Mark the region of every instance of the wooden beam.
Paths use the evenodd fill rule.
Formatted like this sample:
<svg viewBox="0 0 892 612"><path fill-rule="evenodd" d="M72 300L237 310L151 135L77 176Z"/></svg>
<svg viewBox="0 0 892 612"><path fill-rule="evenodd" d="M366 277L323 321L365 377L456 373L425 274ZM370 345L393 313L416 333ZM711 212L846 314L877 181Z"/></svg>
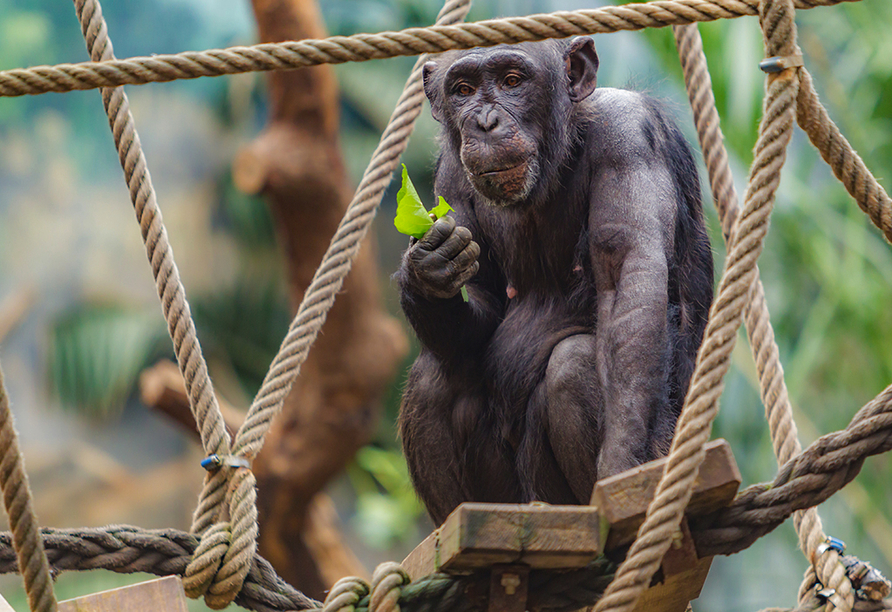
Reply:
<svg viewBox="0 0 892 612"><path fill-rule="evenodd" d="M528 504L524 505L500 504L463 503L451 514L442 525L406 558L403 565L414 579L436 571L465 572L498 564L522 563L533 568L564 568L583 567L600 553L601 525L596 509L585 506L553 506L545 504Z"/></svg>
<svg viewBox="0 0 892 612"><path fill-rule="evenodd" d="M638 529L643 522L647 508L654 496L667 460L663 458L642 465L617 475L597 482L590 503L598 509L608 535L604 550L610 550L631 543L635 538ZM726 440L720 439L708 443L705 448L706 456L694 485L693 495L686 511L686 517L699 516L727 506L735 496L740 485L741 477L729 445Z"/></svg>
<svg viewBox="0 0 892 612"><path fill-rule="evenodd" d="M491 570L489 612L512 612L514 607L522 606L521 599L508 592L516 581L509 576L520 576L515 569L566 569L582 567L603 551L620 555L635 538L665 468L666 459L660 459L598 482L593 492L592 506L552 506L540 503L522 505L463 503L403 561L403 566L414 580L437 571L460 574L483 570ZM690 601L699 597L713 558L698 558L685 517L650 587L634 612L684 612ZM700 470L686 516L697 516L728 506L738 490L741 478L729 446L725 440L716 440L705 445L706 458ZM525 584L525 575L519 584Z"/></svg>
<svg viewBox="0 0 892 612"><path fill-rule="evenodd" d="M186 599L179 576L169 576L153 580L60 602L58 606L58 612L188 612Z"/></svg>

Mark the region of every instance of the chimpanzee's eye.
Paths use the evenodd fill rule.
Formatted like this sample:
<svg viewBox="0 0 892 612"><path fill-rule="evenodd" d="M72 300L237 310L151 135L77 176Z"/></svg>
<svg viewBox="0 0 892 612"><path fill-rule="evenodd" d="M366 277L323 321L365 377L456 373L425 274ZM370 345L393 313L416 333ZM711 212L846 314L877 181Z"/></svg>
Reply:
<svg viewBox="0 0 892 612"><path fill-rule="evenodd" d="M454 92L461 96L470 96L475 92L474 88L465 82L462 82L457 84L454 88Z"/></svg>
<svg viewBox="0 0 892 612"><path fill-rule="evenodd" d="M513 88L518 86L521 84L522 80L521 76L516 73L509 73L505 78L503 82L506 87Z"/></svg>

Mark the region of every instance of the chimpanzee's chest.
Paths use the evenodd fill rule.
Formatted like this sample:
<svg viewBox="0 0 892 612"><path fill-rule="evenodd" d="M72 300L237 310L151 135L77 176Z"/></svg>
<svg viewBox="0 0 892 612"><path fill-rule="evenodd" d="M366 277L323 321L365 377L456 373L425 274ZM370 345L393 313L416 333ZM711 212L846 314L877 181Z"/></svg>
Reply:
<svg viewBox="0 0 892 612"><path fill-rule="evenodd" d="M492 235L491 257L480 264L497 266L498 270L505 281L509 310L511 305L526 301L542 303L561 302L573 303L575 294L589 286L593 291L584 230L582 226L556 228L545 223L517 227L513 230Z"/></svg>

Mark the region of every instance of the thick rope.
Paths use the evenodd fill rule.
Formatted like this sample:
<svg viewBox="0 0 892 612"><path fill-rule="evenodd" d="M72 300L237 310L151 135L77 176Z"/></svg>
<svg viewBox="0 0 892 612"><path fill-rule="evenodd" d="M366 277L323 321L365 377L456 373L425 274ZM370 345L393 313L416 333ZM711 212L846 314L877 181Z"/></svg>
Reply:
<svg viewBox="0 0 892 612"><path fill-rule="evenodd" d="M673 27L686 85L712 190L714 203L718 211L726 241L739 213L737 198L715 101L710 77L699 31L696 24ZM775 454L780 465L802 452L795 423L762 284L756 267L752 292L745 311L744 319L757 370L762 401L765 407ZM843 601L840 610L849 611L854 603L854 590L836 551L832 549L817 557L817 549L826 539L820 518L815 507L794 513L794 521L800 540L800 546L809 562L814 565L820 583L835 590L831 602ZM814 582L806 579L800 589L800 603L810 596Z"/></svg>
<svg viewBox="0 0 892 612"><path fill-rule="evenodd" d="M185 382L190 405L199 428L203 447L209 453L228 453L228 439L197 338L189 307L157 202L155 192L127 97L122 89L103 89L101 93L138 221L155 281L163 312ZM99 3L95 0L75 0L75 6L89 53L97 61L109 61L115 57Z"/></svg>
<svg viewBox="0 0 892 612"><path fill-rule="evenodd" d="M54 572L105 569L120 573L144 572L162 576L183 574L198 545L198 539L194 534L171 529L149 530L120 525L91 529L43 529L42 534L47 556ZM255 556L249 572L235 603L249 609L264 612L294 611L318 609L321 604L297 591L278 576L270 564L260 556ZM17 572L18 568L10 543L10 534L0 532L0 573Z"/></svg>
<svg viewBox="0 0 892 612"><path fill-rule="evenodd" d="M252 46L96 62L89 62L0 71L0 97L81 90L259 71L290 69L321 64L363 61L492 45L640 29L758 15L758 0L657 0L649 2L570 12L563 12L485 21L460 25L442 25L391 32L330 37L325 39L260 44ZM860 0L795 0L796 8L806 9Z"/></svg>
<svg viewBox="0 0 892 612"><path fill-rule="evenodd" d="M883 233L887 240L892 241L892 200L842 134L820 102L809 74L803 70L801 76L801 83L797 106L797 121L837 177L871 220Z"/></svg>
<svg viewBox="0 0 892 612"><path fill-rule="evenodd" d="M648 586L677 530L691 496L694 482L704 457L703 445L708 441L711 426L718 410L718 402L750 288L755 277L756 263L761 252L787 146L792 136L798 80L794 71L787 71L769 80L764 113L743 210L731 233L725 267L717 297L713 305L689 390L667 460L665 471L638 535L615 578L595 608L596 612L623 612L633 609L640 596ZM760 15L768 56L793 54L796 33L792 0L766 0L760 6Z"/></svg>
<svg viewBox="0 0 892 612"><path fill-rule="evenodd" d="M203 357L188 304L164 225L127 97L121 88L103 88L101 94L147 250L163 311L186 388L190 406L200 433L203 447L207 454L229 455L229 440ZM256 546L256 508L247 508L239 502L253 493L253 476L245 468L237 472L238 486L227 487L227 471L219 470L207 475L204 490L205 497L233 504L237 508L231 534L211 533L208 545L200 549L204 558L193 571L208 581L196 587L190 575L186 581L188 595L195 597L205 593L209 605L224 607L236 596L249 570ZM75 0L75 6L90 56L95 62L114 59L113 48L98 0ZM204 526L192 526L198 535L204 532ZM217 561L215 566L205 560L209 557Z"/></svg>
<svg viewBox="0 0 892 612"><path fill-rule="evenodd" d="M782 467L774 481L748 487L728 507L691 522L691 531L700 557L739 552L788 519L794 511L820 504L854 478L867 456L892 450L892 390L892 385L860 410L846 429L823 436ZM141 571L163 575L182 574L199 542L195 534L174 530L144 530L133 527L115 526L97 529L60 530L44 529L43 535L47 556L55 571L103 568L125 573ZM536 607L563 612L583 607L596 599L604 585L597 583L612 571L601 558L585 569L559 573L553 577L548 573L530 575L531 601L536 600ZM237 603L256 610L300 610L318 606L281 581L262 557L256 556ZM467 600L460 592L464 589L438 574L415 582L404 590L405 599L449 597L452 606ZM18 568L10 534L0 533L0 573L13 572ZM275 599L274 593L292 593L285 599ZM280 602L271 607L264 607L274 600Z"/></svg>
<svg viewBox="0 0 892 612"><path fill-rule="evenodd" d="M409 584L404 574L390 563L376 569L372 587L358 578L344 578L334 585L324 604L308 598L283 581L263 557L256 556L240 593L234 602L243 607L261 612L289 612L305 610L332 612L367 612L397 603L401 612L482 612L486 610L489 576L452 576L440 573L431 574ZM105 569L121 573L145 572L160 575L182 575L198 544L195 534L170 529L147 530L126 526L110 526L101 528L72 530L45 529L42 534L48 557L54 572ZM614 565L601 556L584 568L568 571L533 570L530 575L530 608L547 612L570 612L592 604L598 599L612 576ZM18 567L10 533L0 533L0 573L17 572ZM400 595L393 600L392 593L398 590Z"/></svg>
<svg viewBox="0 0 892 612"><path fill-rule="evenodd" d="M780 524L796 510L818 505L849 482L858 474L866 457L892 450L892 384L857 412L846 429L822 436L780 469L773 482L753 485L742 491L728 507L711 515L694 519L691 526L699 556L730 554L747 547Z"/></svg>
<svg viewBox="0 0 892 612"><path fill-rule="evenodd" d="M12 543L18 567L23 568L22 575L30 610L34 612L55 612L57 608L50 568L40 536L36 514L33 507L33 500L16 430L4 381L2 369L0 369L0 454L0 485L2 489L4 506L7 513L12 534Z"/></svg>
<svg viewBox="0 0 892 612"><path fill-rule="evenodd" d="M332 586L322 608L323 612L355 612L361 600L369 594L370 588L368 584L360 578L356 577L346 577L341 579Z"/></svg>

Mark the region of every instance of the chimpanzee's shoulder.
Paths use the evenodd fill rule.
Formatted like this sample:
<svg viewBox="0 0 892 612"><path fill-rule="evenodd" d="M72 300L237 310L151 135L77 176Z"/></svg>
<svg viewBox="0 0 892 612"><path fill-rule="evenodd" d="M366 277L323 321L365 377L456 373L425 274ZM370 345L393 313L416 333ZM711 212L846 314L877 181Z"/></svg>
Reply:
<svg viewBox="0 0 892 612"><path fill-rule="evenodd" d="M599 88L585 102L582 109L588 120L591 134L610 151L625 157L635 153L653 152L661 147L675 130L674 121L665 109L664 102L645 93L627 89Z"/></svg>

